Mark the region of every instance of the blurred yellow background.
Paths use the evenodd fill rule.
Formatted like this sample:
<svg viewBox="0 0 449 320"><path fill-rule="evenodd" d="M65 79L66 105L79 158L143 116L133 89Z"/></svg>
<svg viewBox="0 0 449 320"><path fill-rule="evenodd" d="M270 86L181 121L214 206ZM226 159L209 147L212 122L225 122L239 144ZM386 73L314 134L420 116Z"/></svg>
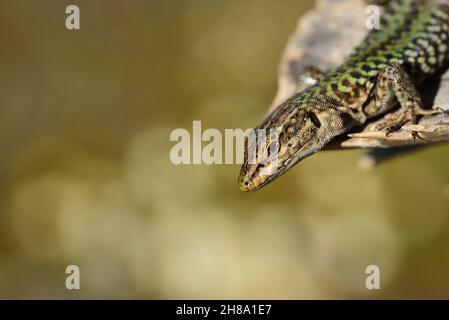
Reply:
<svg viewBox="0 0 449 320"><path fill-rule="evenodd" d="M361 151L322 152L306 160L276 182L253 194L240 193L237 182L239 165L205 166L173 166L169 160L169 133L176 128L191 128L193 120L201 120L204 128L250 128L258 124L276 92L277 64L299 16L313 7L313 1L233 0L105 1L14 0L0 3L0 73L0 298L192 298L449 298L449 148L448 144L398 158L369 172L359 171L356 164ZM65 7L70 4L80 5L82 29L73 32L65 29ZM381 290L370 291L365 288L365 268L372 263L381 268ZM65 268L72 263L81 269L81 291L67 291Z"/></svg>

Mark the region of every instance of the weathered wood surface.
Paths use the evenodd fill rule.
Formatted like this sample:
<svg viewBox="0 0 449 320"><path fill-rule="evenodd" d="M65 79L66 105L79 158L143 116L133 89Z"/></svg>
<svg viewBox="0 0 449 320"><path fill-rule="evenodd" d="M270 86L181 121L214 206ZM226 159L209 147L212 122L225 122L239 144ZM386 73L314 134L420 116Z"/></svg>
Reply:
<svg viewBox="0 0 449 320"><path fill-rule="evenodd" d="M365 24L367 16L367 3L363 0L318 0L316 8L304 16L299 20L297 28L290 40L284 53L279 70L279 82L278 91L271 107L273 109L296 92L298 79L306 67L314 66L324 71L332 69L339 65L364 38L368 32ZM363 128L358 128L353 132L338 139L330 148L334 149L357 148L391 148L395 150L382 150L369 152L372 156L372 161L377 162L382 160L390 154L398 154L397 147L425 145L449 141L449 116L445 115L424 116L417 125L407 125L397 132L391 134L387 137L384 132L373 132L369 124ZM436 106L449 112L449 72L446 72L442 77L427 81L421 89L426 107ZM410 131L418 131L420 139L413 139Z"/></svg>

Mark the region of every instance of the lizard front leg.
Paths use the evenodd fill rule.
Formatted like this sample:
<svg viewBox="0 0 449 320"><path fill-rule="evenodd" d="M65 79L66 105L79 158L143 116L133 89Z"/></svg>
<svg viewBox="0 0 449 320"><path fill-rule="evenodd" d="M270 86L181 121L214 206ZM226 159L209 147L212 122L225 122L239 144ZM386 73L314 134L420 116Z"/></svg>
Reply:
<svg viewBox="0 0 449 320"><path fill-rule="evenodd" d="M372 124L368 128L373 131L378 131L385 130L387 135L392 132L399 130L405 124L409 122L416 124L419 116L426 115L431 115L443 112L435 109L429 110L423 109L421 98L416 88L409 75L405 72L400 64L395 64L391 66L388 66L380 73L374 93L375 97L373 103L368 106L365 110L369 116L375 116L390 110L398 101L400 106L399 110L388 114L382 119ZM415 137L417 135L412 133Z"/></svg>

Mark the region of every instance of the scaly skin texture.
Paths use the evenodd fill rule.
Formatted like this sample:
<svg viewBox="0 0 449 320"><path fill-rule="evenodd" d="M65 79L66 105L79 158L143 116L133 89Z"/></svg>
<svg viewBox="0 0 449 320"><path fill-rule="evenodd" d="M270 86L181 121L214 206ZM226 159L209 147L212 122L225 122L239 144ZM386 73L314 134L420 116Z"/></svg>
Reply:
<svg viewBox="0 0 449 320"><path fill-rule="evenodd" d="M436 110L424 110L416 86L446 69L449 58L449 0L390 0L382 13L380 30L372 30L363 42L341 66L325 75L314 70L305 74L306 85L301 84L303 90L276 108L257 129L267 130L267 139L261 142L247 139L245 154L245 161L240 172L239 181L241 191L254 191L266 185L284 173L300 161L320 150L335 137L349 131L356 126L362 125L374 117L390 112L382 121L376 124L378 130L385 130L386 134L398 129L407 122L416 122L418 116L440 112ZM256 153L249 156L250 151ZM398 110L392 111L398 105Z"/></svg>

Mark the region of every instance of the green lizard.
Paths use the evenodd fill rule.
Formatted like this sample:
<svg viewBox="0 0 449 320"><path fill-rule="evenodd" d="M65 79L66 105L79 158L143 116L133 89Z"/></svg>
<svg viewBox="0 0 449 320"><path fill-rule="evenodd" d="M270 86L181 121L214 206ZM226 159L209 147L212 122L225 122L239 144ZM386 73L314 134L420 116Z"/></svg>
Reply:
<svg viewBox="0 0 449 320"><path fill-rule="evenodd" d="M380 29L371 31L360 46L352 53L340 67L326 74L313 70L314 82L272 111L257 129L269 131L266 138L262 143L253 139L246 139L245 158L239 177L240 190L245 191L254 191L268 184L291 168L300 161L320 150L335 137L349 131L354 127L363 125L373 118L390 112L385 118L376 124L376 130L383 130L388 134L399 129L407 122L416 123L419 116L442 112L438 110L424 110L416 88L419 84L445 69L449 60L449 0L389 0L382 14ZM253 150L256 154L250 155L248 150ZM393 109L399 105L398 111Z"/></svg>

